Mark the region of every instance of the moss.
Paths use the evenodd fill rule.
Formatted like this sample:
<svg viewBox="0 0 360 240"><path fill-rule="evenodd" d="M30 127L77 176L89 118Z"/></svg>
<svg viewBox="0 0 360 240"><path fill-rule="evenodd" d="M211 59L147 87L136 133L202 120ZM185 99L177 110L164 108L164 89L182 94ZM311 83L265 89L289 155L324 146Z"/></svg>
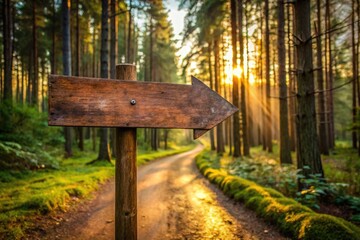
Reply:
<svg viewBox="0 0 360 240"><path fill-rule="evenodd" d="M283 198L279 198L276 200L280 203L284 205L299 204L296 200L290 198L282 197ZM309 210L311 209L309 208L308 207L309 211L311 211L313 210Z"/></svg>
<svg viewBox="0 0 360 240"><path fill-rule="evenodd" d="M208 163L204 162L202 162L197 165L201 173L205 173L204 172L208 167L209 169L209 167Z"/></svg>
<svg viewBox="0 0 360 240"><path fill-rule="evenodd" d="M284 198L284 195L276 190L275 190L271 188L264 188L265 191L269 193L271 197L276 198Z"/></svg>
<svg viewBox="0 0 360 240"><path fill-rule="evenodd" d="M226 176L225 177L220 186L220 187L226 194L230 189L230 184L231 184L233 180L233 176L228 175Z"/></svg>
<svg viewBox="0 0 360 240"><path fill-rule="evenodd" d="M302 221L298 236L299 239L310 240L333 240L335 236L337 240L338 239L342 239L353 240L360 239L360 232L358 229L354 230L356 228L349 227L350 223L348 223L337 218L332 216L320 214L312 214Z"/></svg>
<svg viewBox="0 0 360 240"><path fill-rule="evenodd" d="M258 207L259 209L260 204L264 199L265 198L261 196L255 196L250 198L246 201L245 206L248 207L250 209L255 210L257 212Z"/></svg>
<svg viewBox="0 0 360 240"><path fill-rule="evenodd" d="M210 176L209 177L210 180L211 176L213 176L213 178L212 182L218 184L216 185L220 186L222 182L225 178L225 176L221 175L219 175L215 173L216 174L214 174Z"/></svg>
<svg viewBox="0 0 360 240"><path fill-rule="evenodd" d="M256 196L265 197L270 197L270 194L261 187L259 185L253 184L252 185L244 190L245 197L244 198L246 201L249 198Z"/></svg>

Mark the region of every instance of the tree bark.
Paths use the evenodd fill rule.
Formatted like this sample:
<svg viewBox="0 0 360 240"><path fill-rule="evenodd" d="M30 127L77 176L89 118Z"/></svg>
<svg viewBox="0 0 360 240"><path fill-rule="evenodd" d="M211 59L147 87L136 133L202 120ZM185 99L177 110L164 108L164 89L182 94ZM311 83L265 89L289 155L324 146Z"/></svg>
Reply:
<svg viewBox="0 0 360 240"><path fill-rule="evenodd" d="M71 76L71 42L70 37L71 39L70 32L70 2L66 0L62 0L62 5L63 27L63 74L69 76ZM72 136L71 127L64 127L65 143L65 158L71 157L73 153L72 152Z"/></svg>
<svg viewBox="0 0 360 240"><path fill-rule="evenodd" d="M330 0L326 0L326 29L327 35L328 63L327 84L327 89L332 89L333 87L333 66L332 45L332 36L331 32L330 5ZM334 129L334 117L333 110L334 112L333 99L333 92L328 90L327 95L327 100L328 104L327 108L328 114L328 130L329 148L333 148L335 144Z"/></svg>
<svg viewBox="0 0 360 240"><path fill-rule="evenodd" d="M294 21L292 13L291 15L292 7L290 4L287 4L287 16L288 16L287 26L288 32L287 30L288 46L288 64L289 62L288 70L289 84L289 88L291 93L295 92L295 87L294 74L292 73L293 67L294 69L293 64L295 61L295 57L293 58L291 57L295 55L295 51L293 49L292 37L292 33L293 31L294 33ZM295 100L292 96L290 99L289 97L289 119L290 135L290 147L291 151L295 151L296 149L296 136L295 117L294 119L295 113ZM291 26L293 26L293 28L291 33Z"/></svg>
<svg viewBox="0 0 360 240"><path fill-rule="evenodd" d="M266 54L265 62L266 68L265 72L266 84L266 101L265 99L266 105L265 117L266 119L266 125L264 126L265 136L265 141L266 149L268 152L272 152L272 126L271 111L270 90L270 39L269 18L269 0L265 0L265 56Z"/></svg>
<svg viewBox="0 0 360 240"><path fill-rule="evenodd" d="M111 37L110 42L110 78L115 80L116 76L116 69L117 49L117 20L116 9L117 1L115 0L111 0L110 3L110 11L111 15L110 20L110 33ZM115 152L116 146L116 139L115 137L116 129L111 129L110 132L110 143L112 151L112 155L116 157L116 150Z"/></svg>
<svg viewBox="0 0 360 240"><path fill-rule="evenodd" d="M310 25L310 0L299 0L295 2L296 36L295 43L297 54L297 70L298 102L297 125L297 144L298 142L297 155L298 169L302 169L303 173L307 178L311 174L320 174L321 177L324 177L319 148L316 126L315 99L314 93L314 83L312 59L312 39ZM298 188L302 189L304 186L300 183ZM308 165L308 169L304 167Z"/></svg>
<svg viewBox="0 0 360 240"><path fill-rule="evenodd" d="M155 81L156 77L155 75L156 73L155 68L156 64L155 66L154 46L154 39L156 39L156 36L153 36L153 33L156 31L153 24L153 19L151 15L150 20L150 64L150 81ZM157 151L158 149L158 140L157 142L158 137L158 133L157 129L151 129L151 147L153 151ZM128 49L129 51L131 50L129 49Z"/></svg>
<svg viewBox="0 0 360 240"><path fill-rule="evenodd" d="M240 61L240 65L241 73L240 80L241 86L240 84L241 98L241 118L242 126L241 130L242 130L243 155L245 156L249 156L249 149L248 132L247 121L246 94L245 87L246 89L246 84L244 64L244 41L242 29L243 29L243 1L239 0L238 13L239 25L239 29Z"/></svg>
<svg viewBox="0 0 360 240"><path fill-rule="evenodd" d="M127 51L126 62L129 63L133 63L132 55L132 0L129 0L129 12L128 10L129 16L128 29L127 40Z"/></svg>
<svg viewBox="0 0 360 240"><path fill-rule="evenodd" d="M317 56L317 69L318 67L317 75L317 81L318 89L320 92L318 96L318 108L319 122L318 126L319 130L319 144L321 153L327 155L329 154L328 144L328 140L326 126L326 120L325 99L325 95L323 91L324 89L323 67L322 60L322 46L321 35L322 31L321 24L321 4L320 0L317 0L317 20L316 31L317 35L316 39L317 53L316 58Z"/></svg>
<svg viewBox="0 0 360 240"><path fill-rule="evenodd" d="M38 73L38 56L37 37L37 33L36 14L36 0L32 1L32 24L33 24L32 28L33 40L32 38L33 57L32 62L33 60L33 71L32 88L33 86L32 93L32 104L35 106L39 105L38 104L38 92L39 88Z"/></svg>
<svg viewBox="0 0 360 240"><path fill-rule="evenodd" d="M76 14L76 29L75 34L76 38L75 43L76 43L75 52L75 60L76 58L75 65L75 76L80 76L80 33L79 14L79 0L76 0L76 10L75 8ZM78 135L78 146L80 150L80 151L84 151L84 132L83 127L78 127L76 128Z"/></svg>
<svg viewBox="0 0 360 240"><path fill-rule="evenodd" d="M212 45L210 40L208 43L208 58L209 76L210 88L213 89L213 70L212 71L211 49ZM214 129L211 129L210 132L210 147L212 151L214 151L216 150L214 134Z"/></svg>
<svg viewBox="0 0 360 240"><path fill-rule="evenodd" d="M108 58L109 54L108 45L108 11L109 7L108 4L108 0L102 0L102 7L101 30L101 78L108 78ZM108 142L108 128L100 128L100 137L99 152L97 160L103 160L111 162L110 151L109 145Z"/></svg>
<svg viewBox="0 0 360 240"><path fill-rule="evenodd" d="M12 13L11 0L3 0L3 36L3 45L4 47L3 51L4 57L4 93L3 97L4 101L12 102L12 74L13 56L12 58L13 46L12 40L13 30L12 28L13 24Z"/></svg>
<svg viewBox="0 0 360 240"><path fill-rule="evenodd" d="M117 48L117 22L116 9L116 5L117 1L115 0L111 0L110 7L111 16L110 21L111 40L110 41L110 77L111 79L115 79L116 75L116 68Z"/></svg>
<svg viewBox="0 0 360 240"><path fill-rule="evenodd" d="M352 9L351 26L351 30L352 50L352 70L353 74L352 78L352 115L353 125L355 126L357 122L357 60L356 51L355 30L355 0L352 0ZM355 150L357 147L357 130L354 128L352 131L352 146Z"/></svg>
<svg viewBox="0 0 360 240"><path fill-rule="evenodd" d="M245 28L246 50L246 61L247 65L246 72L246 103L250 103L251 99L250 98L251 94L250 85L250 56L249 37L250 39L249 32L250 18L249 16L250 12L248 9L249 4L248 6L249 1L246 1L245 4ZM256 133L254 132L255 126L254 122L253 105L250 104L246 104L247 110L247 121L248 125L247 130L247 134L249 143L249 147L251 147L255 146L255 139Z"/></svg>
<svg viewBox="0 0 360 240"><path fill-rule="evenodd" d="M278 77L280 96L280 106L279 110L280 118L280 160L281 164L291 164L292 162L291 157L288 126L288 111L287 94L286 73L285 60L286 62L285 43L285 28L284 5L284 0L278 0L278 42L277 46L278 52Z"/></svg>
<svg viewBox="0 0 360 240"><path fill-rule="evenodd" d="M214 58L215 56L214 63L214 73L215 87L215 91L220 94L221 94L220 86L219 71L219 40L216 38L214 41ZM216 129L217 149L216 147L218 155L219 154L223 154L225 152L224 141L223 131L223 127L222 123L221 123L217 125Z"/></svg>
<svg viewBox="0 0 360 240"><path fill-rule="evenodd" d="M237 26L236 22L237 22L236 18L237 10L236 6L236 2L235 0L231 0L231 28L232 44L233 48L232 51L232 68L235 69L237 68ZM233 155L234 157L238 157L241 155L240 144L240 119L239 112L235 112L233 116L233 144L234 148ZM239 79L237 75L233 73L232 77L233 87L232 91L233 97L233 104L238 108L240 108L239 95Z"/></svg>
<svg viewBox="0 0 360 240"><path fill-rule="evenodd" d="M51 74L56 74L56 61L55 54L56 44L55 29L54 25L53 26L51 29L51 37L52 45L50 55ZM52 3L52 14L51 19L53 25L55 22L56 20L56 11L55 0L53 0Z"/></svg>

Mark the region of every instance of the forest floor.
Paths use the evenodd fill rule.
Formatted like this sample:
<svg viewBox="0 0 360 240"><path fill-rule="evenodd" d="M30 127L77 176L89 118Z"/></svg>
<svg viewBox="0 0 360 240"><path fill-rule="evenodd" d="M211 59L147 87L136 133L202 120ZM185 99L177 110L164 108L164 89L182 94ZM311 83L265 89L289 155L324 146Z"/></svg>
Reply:
<svg viewBox="0 0 360 240"><path fill-rule="evenodd" d="M138 172L138 239L265 239L286 239L278 233L276 229L257 217L255 213L247 209L242 205L225 196L222 192L203 178L196 168L194 158L203 148L199 146L193 150L181 154L163 158L139 167ZM67 212L58 212L36 219L36 226L28 234L29 239L114 239L114 179L105 183L95 195L93 200L88 200L71 209Z"/></svg>

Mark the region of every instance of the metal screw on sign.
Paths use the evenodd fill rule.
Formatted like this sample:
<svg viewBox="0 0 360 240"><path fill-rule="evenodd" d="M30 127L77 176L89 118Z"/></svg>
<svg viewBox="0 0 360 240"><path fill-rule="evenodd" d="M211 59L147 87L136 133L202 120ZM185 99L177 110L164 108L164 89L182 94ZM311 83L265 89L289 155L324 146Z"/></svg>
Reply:
<svg viewBox="0 0 360 240"><path fill-rule="evenodd" d="M116 65L116 79L82 78L76 77L49 75L49 115L48 124L55 126L116 127L116 149L117 153L115 171L115 240L137 240L137 180L136 157L136 127L153 128L173 128L194 129L194 140L239 110L192 75L192 85L187 85L152 82L136 82L136 65L128 64ZM128 92L139 93L136 100L131 98L129 105ZM141 108L132 107L141 101ZM114 104L113 99L120 99L119 104ZM170 111L178 115L164 114Z"/></svg>

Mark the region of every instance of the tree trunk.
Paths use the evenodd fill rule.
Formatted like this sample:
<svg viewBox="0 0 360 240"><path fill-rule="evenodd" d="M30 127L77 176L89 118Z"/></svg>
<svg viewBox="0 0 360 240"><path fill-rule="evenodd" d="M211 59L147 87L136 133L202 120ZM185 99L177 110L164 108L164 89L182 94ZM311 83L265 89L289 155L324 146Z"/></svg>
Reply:
<svg viewBox="0 0 360 240"><path fill-rule="evenodd" d="M20 78L19 80L20 70L19 72L20 64L19 57L17 56L15 56L16 64L15 63L16 69L15 67L16 73L16 98L15 98L17 103L18 101L19 103L19 99L20 85Z"/></svg>
<svg viewBox="0 0 360 240"><path fill-rule="evenodd" d="M13 26L12 22L13 22L12 16L13 16L11 11L12 9L11 4L11 0L3 0L3 43L4 49L3 47L4 61L4 93L3 98L5 101L12 102L12 69L13 61L12 54L13 44L12 39L13 31L12 26Z"/></svg>
<svg viewBox="0 0 360 240"><path fill-rule="evenodd" d="M321 23L321 4L320 0L317 0L317 21L316 30L317 38L316 36L317 56L317 69L318 67L317 76L317 81L319 93L318 97L319 125L318 123L319 133L319 144L321 153L327 155L329 154L328 144L328 140L326 126L326 120L325 99L325 95L323 91L324 89L323 67L322 60L322 45L321 36L322 32Z"/></svg>
<svg viewBox="0 0 360 240"><path fill-rule="evenodd" d="M115 80L116 76L116 68L117 48L117 22L116 7L117 1L115 0L111 0L110 5L110 16L111 14L110 21L110 33L111 37L110 42L110 78ZM116 146L116 139L115 137L116 131L115 127L110 130L110 143L112 151L112 155L116 157L116 150L115 152Z"/></svg>
<svg viewBox="0 0 360 240"><path fill-rule="evenodd" d="M75 51L76 58L75 67L75 76L80 76L80 33L79 14L79 0L76 0L76 31L75 36L76 34L76 41L75 39L76 44ZM80 151L84 151L84 131L83 127L77 127L78 137L78 146L80 150Z"/></svg>
<svg viewBox="0 0 360 240"><path fill-rule="evenodd" d="M285 45L285 29L284 4L284 0L278 0L278 47L277 45L278 53L278 71L280 98L280 112L279 110L280 118L280 160L281 164L292 164L289 138L288 123L287 86L286 81L286 69L285 65L286 60Z"/></svg>
<svg viewBox="0 0 360 240"><path fill-rule="evenodd" d="M251 94L250 87L250 57L249 36L249 28L250 22L248 6L249 1L245 1L245 28L246 50L246 67L247 65L246 72L246 85L249 87L246 87L246 103L250 103L251 99L250 98ZM255 146L255 138L256 134L254 132L255 126L254 122L253 109L253 105L249 104L246 104L247 110L247 121L248 125L247 129L247 133L249 144L249 148L251 145L251 147Z"/></svg>
<svg viewBox="0 0 360 240"><path fill-rule="evenodd" d="M167 150L168 148L168 141L169 129L164 129L164 149Z"/></svg>
<svg viewBox="0 0 360 240"><path fill-rule="evenodd" d="M359 37L357 38L356 49L356 64L357 74L356 78L357 92L357 96L358 104L360 107L360 84L359 79L360 81L359 74L359 58L360 44ZM356 0L356 4L357 22L358 36L360 36L360 17L360 0ZM359 147L360 145L360 129L358 129L358 137L359 135L358 141ZM358 149L358 154L360 157L360 146Z"/></svg>
<svg viewBox="0 0 360 240"><path fill-rule="evenodd" d="M32 88L33 86L32 93L32 104L35 106L39 105L38 104L38 87L39 83L38 78L38 56L37 37L37 33L36 14L36 1L33 1L32 17L33 17L32 21L33 21L32 31L33 37L32 41L33 47L32 45L33 51L33 71Z"/></svg>
<svg viewBox="0 0 360 240"><path fill-rule="evenodd" d="M333 87L333 70L332 63L333 65L332 46L331 23L330 16L330 0L326 0L326 26L327 38L328 58L327 89L332 89ZM332 90L327 92L328 108L327 107L328 115L328 130L329 148L333 149L335 144L334 129L334 117L333 110L334 112L333 101L333 94Z"/></svg>
<svg viewBox="0 0 360 240"><path fill-rule="evenodd" d="M214 73L215 87L215 91L220 94L221 94L220 88L219 69L219 42L218 38L215 38L214 43ZM217 125L216 130L216 138L217 144L216 142L217 147L216 149L218 154L222 154L225 152L224 145L223 127L222 123L221 123Z"/></svg>
<svg viewBox="0 0 360 240"><path fill-rule="evenodd" d="M116 5L117 1L115 0L111 0L111 4L110 6L111 10L110 27L111 35L110 48L110 77L111 79L115 79L116 77L116 68L117 48L117 26Z"/></svg>
<svg viewBox="0 0 360 240"><path fill-rule="evenodd" d="M270 40L269 19L269 0L265 0L265 51L266 59L265 57L266 64L265 62L266 68L265 72L266 84L266 113L265 111L266 124L264 127L265 133L265 137L266 149L268 152L272 152L272 126L271 111L270 90Z"/></svg>
<svg viewBox="0 0 360 240"><path fill-rule="evenodd" d="M355 127L357 120L357 60L356 51L355 30L355 0L352 0L352 9L351 26L351 30L352 50L352 70L353 74L352 85L352 116L353 124ZM354 126L354 128L352 131L352 146L355 150L357 147L357 131Z"/></svg>
<svg viewBox="0 0 360 240"><path fill-rule="evenodd" d="M55 27L52 27L51 30L52 47L51 49L50 56L51 74L56 74L56 59L55 54L56 44L55 31L56 31ZM53 23L51 24L54 24L56 20L56 15L55 0L53 0L52 3L52 19Z"/></svg>
<svg viewBox="0 0 360 240"><path fill-rule="evenodd" d="M232 67L234 71L237 67L237 26L236 21L237 23L236 17L237 11L236 2L235 0L231 0L231 39L233 48L232 51ZM237 112L233 114L233 144L234 148L233 155L234 157L238 157L241 155L240 142L240 117L239 112ZM233 103L235 107L240 108L239 95L239 78L240 77L233 73L232 77L233 87L232 91L233 99Z"/></svg>
<svg viewBox="0 0 360 240"><path fill-rule="evenodd" d="M244 156L249 156L249 149L248 132L247 121L246 100L246 92L245 90L246 84L244 64L244 42L242 28L243 30L243 1L241 0L239 2L238 11L239 27L239 31L240 59L240 64L241 74L240 79L241 87L240 85L241 95L241 118L242 124L243 152Z"/></svg>
<svg viewBox="0 0 360 240"><path fill-rule="evenodd" d="M132 31L132 0L129 0L129 12L128 10L129 16L128 29L127 42L127 51L126 62L129 63L133 63L132 54Z"/></svg>
<svg viewBox="0 0 360 240"><path fill-rule="evenodd" d="M293 95L293 92L295 92L295 87L294 74L292 73L293 67L293 62L295 62L295 56L293 59L292 57L295 52L293 49L292 36L292 32L294 32L294 27L291 32L291 26L294 26L293 15L291 14L292 8L291 4L287 4L287 15L288 17L287 26L288 32L287 30L288 46L288 64L289 62L288 71L289 83L290 95ZM295 100L292 96L290 99L289 97L289 115L290 139L290 147L291 151L295 151L296 149L296 136L295 117L294 119L295 113Z"/></svg>
<svg viewBox="0 0 360 240"><path fill-rule="evenodd" d="M22 104L24 103L24 99L25 83L25 70L24 61L22 57L21 60L21 64L22 62L21 71L21 87L20 102Z"/></svg>
<svg viewBox="0 0 360 240"><path fill-rule="evenodd" d="M62 0L62 5L63 27L63 74L69 76L71 76L71 56L70 25L70 10L69 1L65 0ZM73 153L72 152L72 136L71 127L65 127L64 129L65 141L65 158L71 157Z"/></svg>
<svg viewBox="0 0 360 240"><path fill-rule="evenodd" d="M97 128L91 128L92 132L92 149L95 153L96 149L96 144L97 132Z"/></svg>
<svg viewBox="0 0 360 240"><path fill-rule="evenodd" d="M34 50L30 49L28 59L28 70L27 85L26 100L27 104L31 105L31 89L32 69L32 57L33 51Z"/></svg>
<svg viewBox="0 0 360 240"><path fill-rule="evenodd" d="M298 169L302 169L303 173L307 178L311 174L320 174L321 177L324 177L319 148L316 127L315 99L314 93L314 82L312 60L312 40L310 25L310 0L299 0L295 2L296 35L295 43L297 54L297 70L298 102L297 125L297 144L298 142L297 155ZM302 189L304 186L300 183L298 188ZM308 165L308 169L304 167Z"/></svg>
<svg viewBox="0 0 360 240"><path fill-rule="evenodd" d="M108 58L109 54L108 45L108 11L109 7L108 4L108 0L102 0L102 7L101 30L101 78L108 78ZM110 152L108 141L108 129L106 128L100 128L100 139L99 152L97 160L100 160L111 161Z"/></svg>
<svg viewBox="0 0 360 240"><path fill-rule="evenodd" d="M150 55L150 81L155 81L155 74L156 74L155 70L155 66L154 45L154 39L156 39L156 36L152 36L155 31L153 24L153 20L151 16L150 21ZM153 151L157 151L158 149L158 140L157 142L158 137L158 133L157 129L151 129L151 147ZM129 51L131 50L129 49L128 49Z"/></svg>
<svg viewBox="0 0 360 240"><path fill-rule="evenodd" d="M210 40L208 43L208 58L209 76L210 87L213 91L214 88L213 85L213 73L212 68L211 53L211 49L212 45ZM213 152L216 149L214 135L214 129L211 129L210 132L210 147Z"/></svg>

